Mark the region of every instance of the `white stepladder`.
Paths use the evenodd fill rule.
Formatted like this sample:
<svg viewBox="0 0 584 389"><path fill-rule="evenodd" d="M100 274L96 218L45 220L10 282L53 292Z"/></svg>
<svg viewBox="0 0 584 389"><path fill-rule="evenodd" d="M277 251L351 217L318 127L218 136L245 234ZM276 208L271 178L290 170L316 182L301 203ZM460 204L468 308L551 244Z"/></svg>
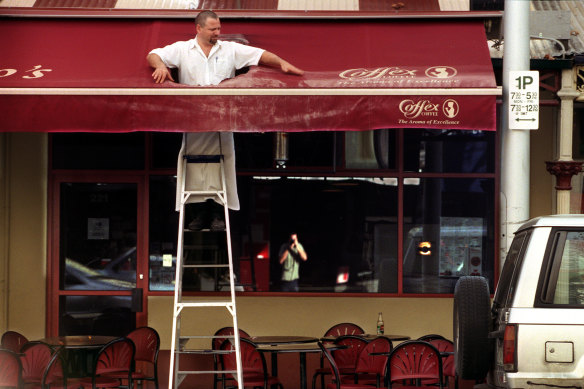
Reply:
<svg viewBox="0 0 584 389"><path fill-rule="evenodd" d="M180 182L180 204L175 283L171 348L169 375L169 388L177 388L187 375L196 374L237 374L238 389L243 389L243 381L239 332L237 317L235 295L235 281L232 256L230 228L223 154L218 155L185 155L183 161L182 178ZM185 206L191 196L201 196L214 199L224 207L226 244L228 263L218 263L216 254L213 263L193 264L186 264L185 248L190 245L185 245L185 234L193 233L195 232L185 227ZM187 335L181 334L181 315L186 309L207 308L212 307L225 308L232 317L234 336L194 335ZM215 285L217 285L217 274L228 267L230 298L221 300L208 300L190 297L183 301L183 276L185 268L210 268L215 270ZM184 370L180 368L180 355L189 354L219 354L235 351L237 370L233 371L217 370ZM216 191L186 190L187 165L194 163L215 163L220 165L221 183L221 189ZM213 349L187 349L188 341L192 339L212 339L219 338L231 338L234 346L231 351L224 351ZM196 249L193 245L191 249Z"/></svg>

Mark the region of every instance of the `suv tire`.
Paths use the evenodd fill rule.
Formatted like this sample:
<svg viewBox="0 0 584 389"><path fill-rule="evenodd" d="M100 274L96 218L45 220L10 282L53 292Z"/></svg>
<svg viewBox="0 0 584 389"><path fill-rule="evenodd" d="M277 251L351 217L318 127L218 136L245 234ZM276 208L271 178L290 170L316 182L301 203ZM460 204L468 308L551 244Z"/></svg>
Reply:
<svg viewBox="0 0 584 389"><path fill-rule="evenodd" d="M492 341L488 338L490 326L490 296L488 282L484 277L474 276L464 276L459 279L455 287L453 316L454 350L456 371L461 379L480 380L484 379L490 367L492 352Z"/></svg>

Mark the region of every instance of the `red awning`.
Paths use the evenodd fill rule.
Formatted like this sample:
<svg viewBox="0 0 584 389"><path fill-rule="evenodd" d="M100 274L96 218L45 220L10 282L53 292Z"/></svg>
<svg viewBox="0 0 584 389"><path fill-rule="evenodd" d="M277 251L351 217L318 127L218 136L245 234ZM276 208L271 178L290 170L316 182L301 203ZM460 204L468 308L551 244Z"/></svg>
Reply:
<svg viewBox="0 0 584 389"><path fill-rule="evenodd" d="M222 34L242 34L251 45L272 51L307 71L303 77L282 74L276 69L255 66L247 73L213 87L197 87L170 83L154 85L145 57L150 50L180 40L192 39L194 32L193 20L23 18L13 17L0 20L0 131L275 131L364 130L384 128L425 128L495 130L495 99L501 92L496 86L482 22L478 20L309 20L222 20Z"/></svg>

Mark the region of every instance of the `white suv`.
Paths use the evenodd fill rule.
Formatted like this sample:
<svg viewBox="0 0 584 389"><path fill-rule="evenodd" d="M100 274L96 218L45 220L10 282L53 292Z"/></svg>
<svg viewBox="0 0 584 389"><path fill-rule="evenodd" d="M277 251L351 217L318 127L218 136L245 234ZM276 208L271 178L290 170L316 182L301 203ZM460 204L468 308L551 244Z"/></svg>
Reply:
<svg viewBox="0 0 584 389"><path fill-rule="evenodd" d="M457 283L454 296L454 330L456 367L459 378L476 380L482 382L481 386L505 388L582 388L584 384L584 215L555 215L536 218L526 223L517 230L504 265L493 300L491 304L487 281L481 277L462 277Z"/></svg>

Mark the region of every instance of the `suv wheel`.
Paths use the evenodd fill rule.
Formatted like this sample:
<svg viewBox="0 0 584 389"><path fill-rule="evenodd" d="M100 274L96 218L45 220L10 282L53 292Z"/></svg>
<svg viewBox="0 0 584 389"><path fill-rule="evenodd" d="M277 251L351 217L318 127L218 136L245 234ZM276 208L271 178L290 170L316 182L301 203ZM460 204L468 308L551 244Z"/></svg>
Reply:
<svg viewBox="0 0 584 389"><path fill-rule="evenodd" d="M455 360L456 370L461 379L480 380L484 379L489 369L491 360L492 341L488 338L490 323L490 300L489 287L487 281L484 277L472 276L464 276L459 279L455 288L454 297L453 324Z"/></svg>

